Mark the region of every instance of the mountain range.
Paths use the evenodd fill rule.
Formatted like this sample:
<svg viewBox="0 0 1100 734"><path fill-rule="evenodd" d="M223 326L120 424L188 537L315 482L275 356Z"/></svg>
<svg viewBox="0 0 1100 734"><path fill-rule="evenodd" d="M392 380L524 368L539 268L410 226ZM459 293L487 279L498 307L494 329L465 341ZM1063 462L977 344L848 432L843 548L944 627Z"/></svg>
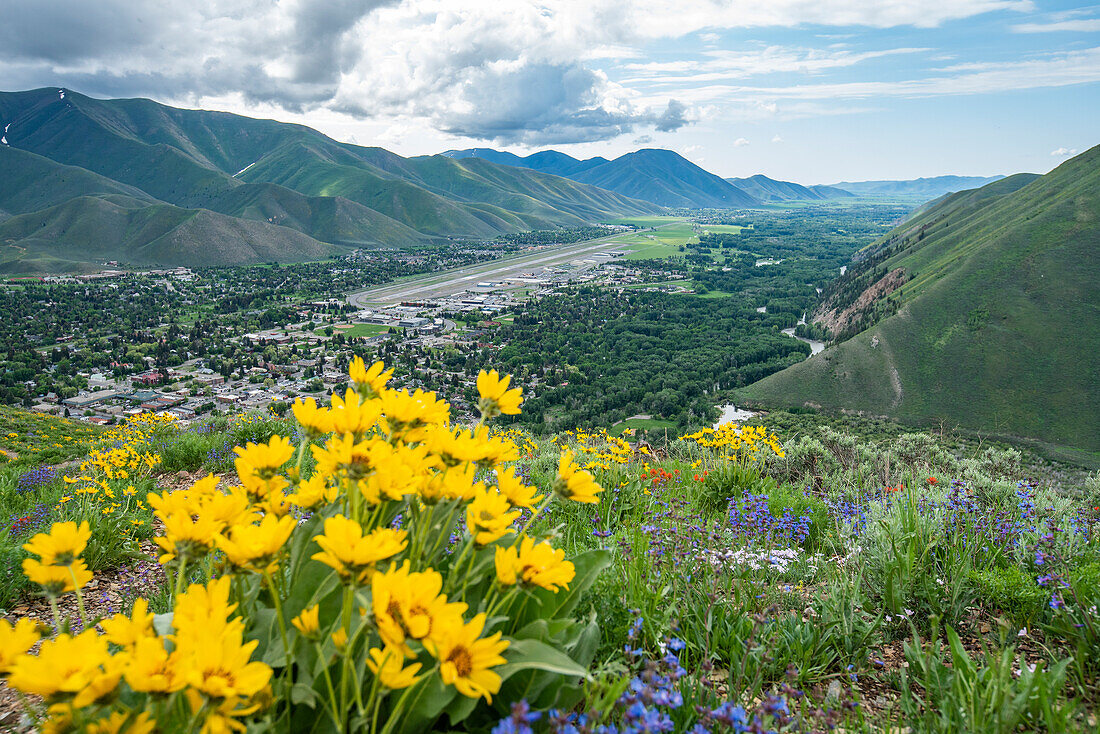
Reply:
<svg viewBox="0 0 1100 734"><path fill-rule="evenodd" d="M916 423L958 426L1100 452L1100 303L1100 149L1098 145L1043 176L1020 174L941 198L859 253L845 275L830 286L812 320L827 328L839 341L838 345L740 391L743 399L770 406L811 406L889 416Z"/></svg>
<svg viewBox="0 0 1100 734"><path fill-rule="evenodd" d="M806 185L772 179L761 174L743 178L722 178L705 170L673 151L661 149L642 149L611 160L599 156L582 160L554 150L541 151L525 157L489 148L444 151L443 156L462 160L476 158L504 165L525 168L564 177L672 208L717 208L748 207L797 201L804 202L852 199L860 197L915 203L923 203L949 193L982 186L1001 177L983 177L943 176L911 180L847 182L830 185Z"/></svg>
<svg viewBox="0 0 1100 734"><path fill-rule="evenodd" d="M921 201L928 201L950 193L982 187L999 179L1004 176L983 177L947 175L943 176L906 180L879 180L855 182L840 182L830 185L862 197L879 197L913 199Z"/></svg>
<svg viewBox="0 0 1100 734"><path fill-rule="evenodd" d="M456 159L478 158L500 164L531 169L564 177L672 208L735 208L790 201L815 201L852 198L852 194L837 188L824 186L806 187L798 184L773 180L760 174L747 178L722 178L705 170L673 151L662 149L642 149L611 160L601 157L580 160L554 150L542 151L523 157L504 151L484 148L445 151L442 155Z"/></svg>
<svg viewBox="0 0 1100 734"><path fill-rule="evenodd" d="M339 143L308 127L217 112L173 108L144 99L97 100L71 91L53 88L0 94L0 259L0 272L49 272L86 269L108 259L135 265L222 265L322 258L355 247L402 247L445 237L485 238L508 232L582 225L610 217L659 212L660 206L560 177L482 160L460 161L437 155L404 158L383 149Z"/></svg>

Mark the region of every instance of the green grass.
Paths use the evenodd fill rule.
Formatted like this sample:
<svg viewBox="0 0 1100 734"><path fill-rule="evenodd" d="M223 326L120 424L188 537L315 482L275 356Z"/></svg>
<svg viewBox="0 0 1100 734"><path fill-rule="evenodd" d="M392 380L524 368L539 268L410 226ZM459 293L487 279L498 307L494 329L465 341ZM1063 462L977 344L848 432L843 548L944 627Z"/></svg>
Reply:
<svg viewBox="0 0 1100 734"><path fill-rule="evenodd" d="M104 431L100 427L74 420L43 414L38 414L7 406L0 406L0 448L8 463L21 466L34 466L42 464L52 464L86 455L90 446L102 436Z"/></svg>
<svg viewBox="0 0 1100 734"><path fill-rule="evenodd" d="M631 225L639 227L656 227L672 223L681 222L686 221L681 217L654 215L650 216L644 216L624 217L615 219L605 220L611 224Z"/></svg>
<svg viewBox="0 0 1100 734"><path fill-rule="evenodd" d="M338 327L334 327L334 334L342 334L347 338L373 337L387 332L389 327L381 325L371 324L357 324L348 328L342 329Z"/></svg>
<svg viewBox="0 0 1100 734"><path fill-rule="evenodd" d="M630 418L616 424L609 430L609 434L617 436L621 435L626 429L633 429L641 431L663 431L666 429L674 433L676 429L676 425L669 421L657 419Z"/></svg>

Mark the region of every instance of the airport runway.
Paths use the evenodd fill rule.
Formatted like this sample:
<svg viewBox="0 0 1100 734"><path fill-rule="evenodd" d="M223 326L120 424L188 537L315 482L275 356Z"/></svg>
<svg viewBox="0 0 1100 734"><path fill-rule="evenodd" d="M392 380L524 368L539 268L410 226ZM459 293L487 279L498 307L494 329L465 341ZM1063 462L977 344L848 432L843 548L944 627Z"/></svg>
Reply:
<svg viewBox="0 0 1100 734"><path fill-rule="evenodd" d="M604 238L550 248L543 248L538 251L484 263L424 275L354 293L348 296L349 302L356 307L393 305L408 300L420 300L450 296L463 292L482 281L497 281L517 277L524 273L537 273L541 269L570 262L579 259L591 259L595 253L617 250L614 239L622 235L617 234Z"/></svg>

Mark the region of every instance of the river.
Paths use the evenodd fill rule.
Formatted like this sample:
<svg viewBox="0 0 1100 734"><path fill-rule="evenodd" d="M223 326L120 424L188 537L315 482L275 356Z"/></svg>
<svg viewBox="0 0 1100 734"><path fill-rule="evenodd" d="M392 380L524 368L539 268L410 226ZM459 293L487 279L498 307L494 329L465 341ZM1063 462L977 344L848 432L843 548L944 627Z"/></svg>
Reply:
<svg viewBox="0 0 1100 734"><path fill-rule="evenodd" d="M805 338L795 335L796 326L781 330L783 333L810 345L811 349L811 357L823 351L825 347L825 343L820 341ZM798 325L803 325L806 323L805 318L805 313L798 322Z"/></svg>
<svg viewBox="0 0 1100 734"><path fill-rule="evenodd" d="M743 409L731 404L717 406L721 411L721 415L719 420L714 426L715 430L722 425L731 422L740 422L753 417L758 413L749 410Z"/></svg>

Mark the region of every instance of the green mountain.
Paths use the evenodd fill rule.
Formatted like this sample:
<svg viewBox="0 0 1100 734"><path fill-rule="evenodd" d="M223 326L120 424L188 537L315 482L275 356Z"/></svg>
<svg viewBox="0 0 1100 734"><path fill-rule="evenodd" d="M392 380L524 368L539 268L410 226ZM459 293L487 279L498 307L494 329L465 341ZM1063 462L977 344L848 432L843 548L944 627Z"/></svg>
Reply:
<svg viewBox="0 0 1100 734"><path fill-rule="evenodd" d="M267 223L231 217L203 209L186 209L166 204L148 204L141 200L122 197L79 196L55 206L12 217L0 223L0 272L11 274L96 270L89 264L115 261L128 266L217 266L276 261L286 262L320 259L345 251L336 246L325 244L293 230Z"/></svg>
<svg viewBox="0 0 1100 734"><path fill-rule="evenodd" d="M303 249L300 238L284 235L275 239L297 243L295 251L332 251L320 243L354 246L408 246L436 237L490 237L505 232L579 225L610 217L658 212L659 207L547 174L479 161L465 163L441 157L403 158L385 150L339 143L307 127L217 112L177 109L143 99L97 100L67 90L45 89L0 94L0 124L4 130L5 173L13 172L12 180L0 184L0 219L55 207L74 197L114 194L130 197L123 208L131 210L135 201L206 211L295 231L313 242ZM62 186L35 183L47 175ZM236 232L255 232L256 228L239 225ZM244 256L249 246L233 250Z"/></svg>
<svg viewBox="0 0 1100 734"><path fill-rule="evenodd" d="M830 288L814 318L846 341L742 390L741 397L767 406L811 406L889 416L913 423L956 425L989 433L1030 438L1053 444L1100 452L1100 282L1100 145L1068 161L1044 176L1019 175L946 197L923 210L858 255L858 262Z"/></svg>
<svg viewBox="0 0 1100 734"><path fill-rule="evenodd" d="M32 153L7 146L0 145L0 168L4 173L0 178L0 209L11 215L24 213L56 205L78 196L97 195L118 195L149 203L156 203L155 199L137 188L126 185L75 166L64 166Z"/></svg>
<svg viewBox="0 0 1100 734"><path fill-rule="evenodd" d="M641 199L666 207L709 208L732 208L758 205L760 201L745 190L705 170L672 151L661 149L642 149L611 160L598 157L581 161L557 151L544 151L525 157L491 149L475 148L464 150L453 150L442 153L444 157L461 160L475 159L551 173L605 189L636 199Z"/></svg>
<svg viewBox="0 0 1100 734"><path fill-rule="evenodd" d="M761 174L745 178L729 178L725 180L762 202L777 203L788 201L822 201L855 197L851 193L834 187L820 186L807 187L794 183L775 180Z"/></svg>

